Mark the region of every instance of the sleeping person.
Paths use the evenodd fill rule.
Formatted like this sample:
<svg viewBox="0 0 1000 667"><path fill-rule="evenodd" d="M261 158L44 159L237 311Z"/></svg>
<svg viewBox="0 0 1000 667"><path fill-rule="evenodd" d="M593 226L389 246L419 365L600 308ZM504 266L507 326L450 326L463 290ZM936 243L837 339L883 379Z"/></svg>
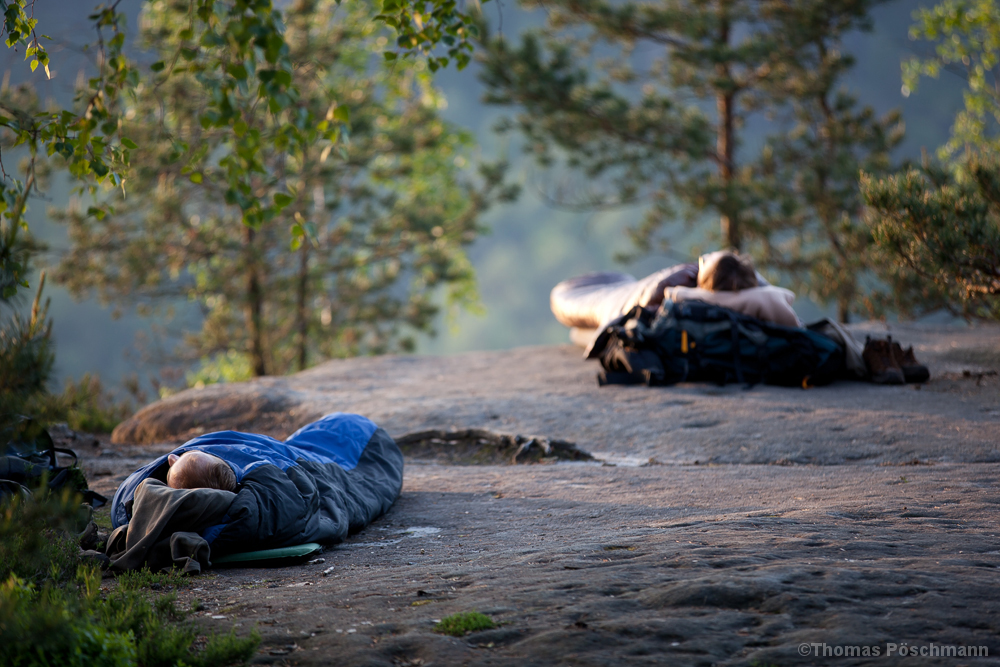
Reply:
<svg viewBox="0 0 1000 667"><path fill-rule="evenodd" d="M796 296L789 290L771 285L755 270L749 257L728 251L719 251L700 256L698 263L679 264L656 272L640 280L622 272L596 272L562 281L553 288L550 295L551 309L557 320L570 328L571 341L586 348L599 331L613 320L629 312L636 306L651 309L658 308L664 300L677 301L699 299L786 326L801 327L801 322L790 306Z"/></svg>
<svg viewBox="0 0 1000 667"><path fill-rule="evenodd" d="M716 305L762 320L789 327L803 327L802 322L791 307L796 295L790 290L768 284L762 284L749 256L727 251L719 251L700 256L697 277L697 287L671 286L664 289L664 298L673 302L697 300Z"/></svg>
<svg viewBox="0 0 1000 667"><path fill-rule="evenodd" d="M905 350L889 336L884 340L870 339L864 344L857 340L839 323L826 317L805 327L791 306L796 296L792 291L769 284L755 269L749 256L731 251L717 251L700 256L698 263L680 264L657 272L641 280L620 272L592 273L562 281L550 293L551 309L557 320L569 327L571 341L586 349L585 356L589 356L592 347L609 324L638 306L648 309L658 309L662 304L696 300L722 307L767 322L790 328L807 328L835 341L844 352L844 368L847 376L884 384L901 384L905 382L923 382L930 378L928 368L916 360L912 347Z"/></svg>
<svg viewBox="0 0 1000 667"><path fill-rule="evenodd" d="M385 513L397 498L402 485L403 457L393 438L362 415L333 413L302 427L283 442L265 435L230 431L215 432L196 437L134 472L116 491L110 511L114 530L108 541L107 555L115 569L126 570L148 566L153 570L175 566L194 573L210 565L210 556L312 543L329 544L339 542Z"/></svg>
<svg viewBox="0 0 1000 667"><path fill-rule="evenodd" d="M612 321L639 306L650 309L658 308L662 303L698 300L720 306L761 320L788 327L804 327L792 306L796 295L787 289L771 285L755 269L749 256L730 251L717 251L700 256L698 262L678 265L657 272L641 280L620 272L593 273L562 281L553 288L550 297L552 311L558 321L569 327L571 340L589 351L598 334ZM867 377L868 371L863 356L864 347L836 322L825 319L808 327L836 341L845 350L845 364L851 374L859 378Z"/></svg>

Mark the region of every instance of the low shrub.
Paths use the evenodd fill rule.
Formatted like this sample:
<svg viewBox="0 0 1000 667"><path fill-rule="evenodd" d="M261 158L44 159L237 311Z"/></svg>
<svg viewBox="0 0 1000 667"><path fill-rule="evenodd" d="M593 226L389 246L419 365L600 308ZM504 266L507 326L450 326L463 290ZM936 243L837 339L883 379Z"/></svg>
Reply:
<svg viewBox="0 0 1000 667"><path fill-rule="evenodd" d="M253 375L252 365L249 354L239 352L235 350L230 350L225 353L218 353L213 356L205 356L201 358L199 367L186 374L187 387L200 388L211 384L237 382L251 379Z"/></svg>
<svg viewBox="0 0 1000 667"><path fill-rule="evenodd" d="M135 591L144 589L153 590L168 590L182 587L190 580L179 570L172 570L168 572L152 572L147 568L142 570L122 573L116 577L117 587L119 591Z"/></svg>
<svg viewBox="0 0 1000 667"><path fill-rule="evenodd" d="M130 400L121 400L112 392L106 389L97 375L84 374L79 381L67 380L62 393L54 394L43 392L34 395L26 402L25 411L39 421L45 423L65 422L72 430L88 433L109 433L120 423L134 413L135 409Z"/></svg>
<svg viewBox="0 0 1000 667"><path fill-rule="evenodd" d="M40 284L32 309L30 318L14 314L0 325L0 443L17 437L18 426L26 409L26 403L34 396L44 393L54 362L54 355L51 337L51 320L47 320L47 302L43 309L40 304L42 289Z"/></svg>
<svg viewBox="0 0 1000 667"><path fill-rule="evenodd" d="M66 493L57 497L13 498L0 504L0 665L7 667L217 667L245 663L253 656L261 638L255 630L249 637L239 637L234 632L203 637L187 618L190 613L177 607L174 593L152 595L147 589L176 587L183 582L178 573L161 574L145 571L121 575L110 589L102 592L100 570L82 562L73 536L88 513L81 515L79 497Z"/></svg>
<svg viewBox="0 0 1000 667"><path fill-rule="evenodd" d="M174 595L165 595L152 599L138 590L118 587L105 594L100 590L101 576L95 568L80 567L74 581L59 588L47 581L41 588L11 575L0 588L0 664L10 667L121 667L137 665L141 667L216 667L246 663L254 654L261 638L255 631L248 637L238 637L233 631L208 637L198 649L193 648L199 633L190 623L185 622L186 612L178 609Z"/></svg>
<svg viewBox="0 0 1000 667"><path fill-rule="evenodd" d="M81 567L78 580L71 586L57 587L48 581L40 588L11 574L0 587L0 664L12 667L54 667L58 665L69 667L123 667L136 665L136 639L134 635L121 629L105 627L91 612L99 593L80 594L78 585L99 592L100 574L93 570Z"/></svg>
<svg viewBox="0 0 1000 667"><path fill-rule="evenodd" d="M0 584L13 577L28 585L39 586L48 581L58 585L75 578L79 562L79 550L69 535L79 533L86 525L89 512L78 503L75 495L68 489L60 495L37 494L31 498L16 496L0 503Z"/></svg>

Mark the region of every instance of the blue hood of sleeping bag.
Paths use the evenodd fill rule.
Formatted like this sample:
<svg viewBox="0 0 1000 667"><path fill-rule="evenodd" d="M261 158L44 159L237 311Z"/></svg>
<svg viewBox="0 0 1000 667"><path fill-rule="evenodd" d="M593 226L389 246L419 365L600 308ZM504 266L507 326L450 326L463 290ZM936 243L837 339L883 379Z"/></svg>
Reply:
<svg viewBox="0 0 1000 667"><path fill-rule="evenodd" d="M305 513L330 511L335 515L333 523L365 524L386 510L398 494L402 480L402 456L392 439L369 419L355 414L333 413L301 428L283 442L265 435L228 431L205 434L189 441L169 453L180 455L187 451L200 450L218 457L229 464L234 472L239 486L234 506L239 505L247 513L260 515L285 509ZM132 502L138 484L150 477L165 479L167 455L163 455L130 475L114 494L111 510L112 525L116 528L129 522ZM322 534L335 533L341 538L347 533L347 526L331 526L329 517L319 517L313 524L326 526ZM224 524L207 529L213 539L228 526ZM256 520L277 527L277 523L259 515ZM264 542L275 536L260 534ZM246 530L239 531L246 540ZM331 504L330 497L340 498Z"/></svg>

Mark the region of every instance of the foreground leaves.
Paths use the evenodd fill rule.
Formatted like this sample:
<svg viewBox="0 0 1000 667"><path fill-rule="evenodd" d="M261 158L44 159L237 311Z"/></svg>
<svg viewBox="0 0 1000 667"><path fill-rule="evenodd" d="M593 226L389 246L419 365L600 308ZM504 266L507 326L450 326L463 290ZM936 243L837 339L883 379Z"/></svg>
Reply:
<svg viewBox="0 0 1000 667"><path fill-rule="evenodd" d="M178 583L178 578L143 574L127 575L119 582L103 587L100 571L82 563L73 537L89 517L80 511L79 498L68 493L61 496L16 497L0 503L0 664L11 667L124 667L128 666L151 667L217 667L245 663L253 656L261 640L256 630L243 638L233 632L212 635L197 642L200 632L187 618L188 613L177 607L174 594L153 595L143 587L153 581Z"/></svg>
<svg viewBox="0 0 1000 667"><path fill-rule="evenodd" d="M928 167L879 180L866 175L862 179L862 191L870 209L868 216L876 243L889 268L884 275L893 288L899 308L914 315L945 307L960 315L1000 319L1000 162L995 158L973 158L963 170L953 173Z"/></svg>
<svg viewBox="0 0 1000 667"><path fill-rule="evenodd" d="M225 202L238 208L244 224L255 229L268 222L300 194L285 189L281 197L257 198L254 183L266 174L262 154L277 150L299 155L320 138L336 143L349 119L345 109L336 110L338 100L332 98L331 119L302 109L287 114L300 99L282 15L271 0L149 0L145 6L155 14L169 8L184 17L172 25L167 41L172 48L149 68L159 86L175 77L192 77L208 98L195 121L205 130L221 130L227 137L227 150L218 162L217 183L223 185ZM0 124L15 147L23 146L30 157L20 178L9 176L0 157L0 235L6 239L28 229L24 216L28 195L38 187L37 157L57 158L83 191L95 196L102 186L113 187L126 195L132 151L144 151L143 136L121 131L128 99L137 92L144 71L125 55L127 20L116 2L99 5L88 17L94 28L98 70L78 91L73 107L34 114L0 104ZM460 69L470 60L472 23L453 0L385 0L380 10L368 4L367 15L397 29L396 50L386 53L393 59L424 55L432 71L454 62ZM4 15L2 30L7 48L23 48L32 73L39 65L48 76L50 58L38 33L33 0L0 0ZM28 285L26 263L12 254L0 251L0 297L9 298ZM240 99L250 98L279 121L280 131L264 137L248 126L240 111ZM200 156L183 148L171 156L197 184L206 176L196 168ZM106 201L95 206L95 215L106 215L110 209ZM439 45L447 55L433 56ZM299 239L305 231L292 230Z"/></svg>

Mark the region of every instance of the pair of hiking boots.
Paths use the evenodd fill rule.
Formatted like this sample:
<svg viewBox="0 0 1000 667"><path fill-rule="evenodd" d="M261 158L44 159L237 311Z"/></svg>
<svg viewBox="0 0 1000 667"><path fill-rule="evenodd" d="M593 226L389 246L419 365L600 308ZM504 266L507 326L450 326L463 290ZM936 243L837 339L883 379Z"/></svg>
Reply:
<svg viewBox="0 0 1000 667"><path fill-rule="evenodd" d="M912 346L904 350L898 342L893 341L890 335L886 340L874 339L868 336L863 353L863 359L867 367L872 382L880 384L922 383L929 379L930 374L928 368L916 361Z"/></svg>

